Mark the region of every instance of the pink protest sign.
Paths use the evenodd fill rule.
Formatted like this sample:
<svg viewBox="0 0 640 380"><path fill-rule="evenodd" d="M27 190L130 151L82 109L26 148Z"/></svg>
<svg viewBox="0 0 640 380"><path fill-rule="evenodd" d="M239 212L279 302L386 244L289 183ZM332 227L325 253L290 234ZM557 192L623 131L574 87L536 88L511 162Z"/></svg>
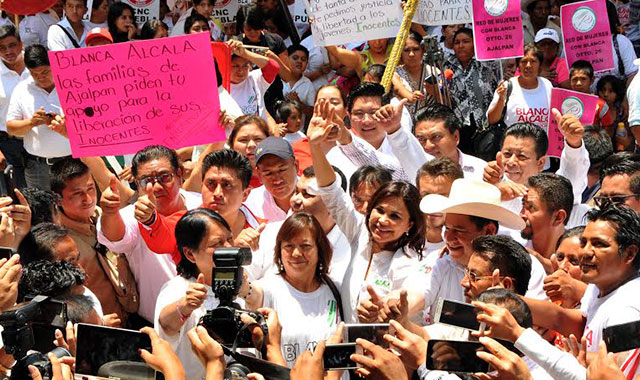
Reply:
<svg viewBox="0 0 640 380"><path fill-rule="evenodd" d="M157 144L177 148L224 140L224 130L217 125L220 109L215 70L209 38L205 32L193 35L116 44L88 48L48 52L57 91L66 119L67 129L74 157L117 155L134 153L147 146Z"/></svg>
<svg viewBox="0 0 640 380"><path fill-rule="evenodd" d="M523 57L523 30L520 6L520 2L513 0L472 0L473 12L473 17L474 39L476 59L481 60L491 60L505 58Z"/></svg>
<svg viewBox="0 0 640 380"><path fill-rule="evenodd" d="M599 98L596 96L558 88L553 88L551 92L550 109L555 108L560 111L562 115L571 114L578 118L584 124L592 124L596 115ZM564 144L564 137L559 130L554 116L550 115L549 119L548 132L549 145L546 155L560 157Z"/></svg>
<svg viewBox="0 0 640 380"><path fill-rule="evenodd" d="M562 32L564 43L564 50L569 68L577 60L586 60L592 64L596 72L615 68L613 54L614 54L605 0L592 0L569 4L561 6L561 14Z"/></svg>

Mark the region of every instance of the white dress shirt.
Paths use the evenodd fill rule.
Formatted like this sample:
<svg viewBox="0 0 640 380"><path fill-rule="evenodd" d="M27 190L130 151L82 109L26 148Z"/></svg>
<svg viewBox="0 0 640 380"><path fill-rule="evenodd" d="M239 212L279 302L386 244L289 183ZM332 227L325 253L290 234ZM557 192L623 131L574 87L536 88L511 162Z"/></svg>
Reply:
<svg viewBox="0 0 640 380"><path fill-rule="evenodd" d="M7 132L6 123L6 118L11 96L15 88L21 80L29 79L30 75L28 69L24 68L20 74L8 68L4 63L4 61L0 60L0 131Z"/></svg>
<svg viewBox="0 0 640 380"><path fill-rule="evenodd" d="M58 23L50 26L48 30L47 44L49 51L54 51L74 49L75 47L73 43L66 34L60 27L61 26L66 29L80 47L86 47L85 39L90 29L88 26L86 21L82 21L83 27L83 32L80 38L78 38L67 18L65 17Z"/></svg>
<svg viewBox="0 0 640 380"><path fill-rule="evenodd" d="M285 220L287 216L291 214L291 209L287 213L279 207L271 194L267 191L265 186L263 185L259 187L252 189L247 199L244 203L258 218L265 219L269 222L276 222Z"/></svg>

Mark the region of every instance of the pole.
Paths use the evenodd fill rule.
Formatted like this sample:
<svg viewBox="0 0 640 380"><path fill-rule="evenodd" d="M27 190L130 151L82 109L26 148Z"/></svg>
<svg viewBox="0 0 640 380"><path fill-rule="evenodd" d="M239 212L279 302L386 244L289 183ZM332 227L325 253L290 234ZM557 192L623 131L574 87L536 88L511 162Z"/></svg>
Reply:
<svg viewBox="0 0 640 380"><path fill-rule="evenodd" d="M285 0L279 0L279 4L285 16L287 25L289 30L289 35L291 39L292 45L296 45L300 44L301 40L296 26L294 21L289 11L288 6Z"/></svg>
<svg viewBox="0 0 640 380"><path fill-rule="evenodd" d="M410 0L405 4L403 20L397 37L392 49L381 83L384 87L386 92L389 92L391 85L394 72L395 74L395 69L400 59L403 48L410 29L413 18L418 4L420 0Z"/></svg>

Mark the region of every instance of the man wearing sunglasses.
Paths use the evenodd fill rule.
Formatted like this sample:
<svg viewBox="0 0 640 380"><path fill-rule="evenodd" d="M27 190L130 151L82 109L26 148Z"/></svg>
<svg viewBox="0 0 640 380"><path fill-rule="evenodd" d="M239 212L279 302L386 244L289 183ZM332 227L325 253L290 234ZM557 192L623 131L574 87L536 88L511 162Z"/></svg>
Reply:
<svg viewBox="0 0 640 380"><path fill-rule="evenodd" d="M593 198L597 207L602 208L611 204L623 204L640 214L640 155L629 152L622 152L612 155L604 161L601 172L602 183L599 194Z"/></svg>

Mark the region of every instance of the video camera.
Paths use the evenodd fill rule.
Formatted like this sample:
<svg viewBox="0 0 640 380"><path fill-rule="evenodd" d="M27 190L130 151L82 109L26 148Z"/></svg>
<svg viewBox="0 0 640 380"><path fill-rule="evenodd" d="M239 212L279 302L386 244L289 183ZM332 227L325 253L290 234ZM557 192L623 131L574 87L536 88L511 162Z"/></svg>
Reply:
<svg viewBox="0 0 640 380"><path fill-rule="evenodd" d="M252 259L252 253L250 249L245 247L234 247L230 248L219 248L214 251L213 260L215 265L212 271L212 290L220 302L219 307L207 311L205 315L200 319L199 324L205 327L211 336L223 345L241 347L253 347L251 333L241 320L241 315L246 313L256 321L266 337L268 331L265 319L261 314L241 309L239 305L233 301L237 296L243 284L244 270L241 266L250 264Z"/></svg>

